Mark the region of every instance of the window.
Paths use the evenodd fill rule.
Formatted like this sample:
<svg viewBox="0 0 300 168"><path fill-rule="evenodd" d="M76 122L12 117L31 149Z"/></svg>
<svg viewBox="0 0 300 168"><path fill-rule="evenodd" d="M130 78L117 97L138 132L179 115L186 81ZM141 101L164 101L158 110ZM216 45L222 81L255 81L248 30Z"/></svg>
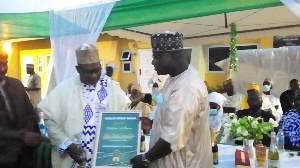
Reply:
<svg viewBox="0 0 300 168"><path fill-rule="evenodd" d="M131 61L131 52L128 50L124 51L123 51L121 55L120 60L125 61Z"/></svg>
<svg viewBox="0 0 300 168"><path fill-rule="evenodd" d="M42 73L43 71L43 55L38 55L38 73Z"/></svg>
<svg viewBox="0 0 300 168"><path fill-rule="evenodd" d="M209 46L207 50L207 68L207 72L220 73L224 73L221 68L215 65L215 63L225 59L229 58L229 46ZM237 50L258 49L258 45L256 44L248 44L246 45L237 45Z"/></svg>
<svg viewBox="0 0 300 168"><path fill-rule="evenodd" d="M130 61L122 61L122 73L132 73L132 64L131 66L132 62Z"/></svg>

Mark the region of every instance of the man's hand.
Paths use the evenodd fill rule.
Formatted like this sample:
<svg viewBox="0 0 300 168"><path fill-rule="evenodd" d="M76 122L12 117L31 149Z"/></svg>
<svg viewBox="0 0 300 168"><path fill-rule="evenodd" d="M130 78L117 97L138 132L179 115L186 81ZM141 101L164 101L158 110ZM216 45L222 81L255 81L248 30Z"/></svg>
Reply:
<svg viewBox="0 0 300 168"><path fill-rule="evenodd" d="M33 132L29 132L25 131L23 137L23 141L26 146L33 147L38 147L41 143L43 139L41 135L41 134Z"/></svg>
<svg viewBox="0 0 300 168"><path fill-rule="evenodd" d="M133 165L132 168L147 168L147 166L144 166L142 159L142 156L140 155L135 156L134 158L130 159L130 163Z"/></svg>
<svg viewBox="0 0 300 168"><path fill-rule="evenodd" d="M75 162L80 164L84 162L85 161L83 155L83 151L80 145L80 148L79 146L73 143L65 150L67 150L71 158L74 159Z"/></svg>
<svg viewBox="0 0 300 168"><path fill-rule="evenodd" d="M156 87L154 88L158 87L158 85L155 81L155 83L153 83L153 87Z"/></svg>

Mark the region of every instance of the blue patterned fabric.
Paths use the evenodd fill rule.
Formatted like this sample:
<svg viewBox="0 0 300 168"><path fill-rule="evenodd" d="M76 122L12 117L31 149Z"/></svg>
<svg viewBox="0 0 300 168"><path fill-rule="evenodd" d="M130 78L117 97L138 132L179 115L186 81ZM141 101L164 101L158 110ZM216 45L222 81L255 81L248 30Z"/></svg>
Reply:
<svg viewBox="0 0 300 168"><path fill-rule="evenodd" d="M70 145L73 143L71 139L68 139L64 141L59 147L57 151L59 156L61 157L64 153L64 152L69 146Z"/></svg>
<svg viewBox="0 0 300 168"><path fill-rule="evenodd" d="M93 116L93 112L90 106L89 105L88 103L84 109L85 114L84 115L85 123L88 123L92 116Z"/></svg>
<svg viewBox="0 0 300 168"><path fill-rule="evenodd" d="M279 124L279 129L280 127L283 131L285 135L285 143L291 144L295 146L300 146L300 116L299 112L295 109L293 109L284 114Z"/></svg>
<svg viewBox="0 0 300 168"><path fill-rule="evenodd" d="M107 100L108 96L106 88L107 88L107 81L105 78L101 77L98 83L94 86L83 86L82 91L83 91L84 109L84 118L85 122L84 127L82 131L83 140L82 141L82 145L84 152L85 150L86 163L91 166L91 161L93 156L95 143L96 131L96 127L98 122L99 114L102 110L103 111L107 110Z"/></svg>
<svg viewBox="0 0 300 168"><path fill-rule="evenodd" d="M107 93L104 87L101 87L101 88L97 93L99 100L102 101L106 98L104 97L107 97Z"/></svg>

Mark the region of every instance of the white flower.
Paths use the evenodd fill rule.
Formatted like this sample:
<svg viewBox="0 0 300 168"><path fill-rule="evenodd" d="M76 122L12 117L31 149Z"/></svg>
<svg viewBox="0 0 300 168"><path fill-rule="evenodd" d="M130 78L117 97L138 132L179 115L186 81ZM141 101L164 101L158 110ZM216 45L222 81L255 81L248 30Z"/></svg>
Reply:
<svg viewBox="0 0 300 168"><path fill-rule="evenodd" d="M257 126L258 122L256 121L257 122L252 122L251 124L252 128L257 128Z"/></svg>
<svg viewBox="0 0 300 168"><path fill-rule="evenodd" d="M271 118L269 119L269 123L271 123L273 127L277 127L278 126L278 122L274 120Z"/></svg>
<svg viewBox="0 0 300 168"><path fill-rule="evenodd" d="M244 136L247 136L249 134L247 130L244 130L240 133Z"/></svg>
<svg viewBox="0 0 300 168"><path fill-rule="evenodd" d="M237 130L237 134L241 134L242 130L241 127L238 127Z"/></svg>
<svg viewBox="0 0 300 168"><path fill-rule="evenodd" d="M224 127L226 128L230 128L231 126L232 125L228 123L224 123Z"/></svg>
<svg viewBox="0 0 300 168"><path fill-rule="evenodd" d="M248 118L248 121L252 119L254 117L251 116L246 117Z"/></svg>
<svg viewBox="0 0 300 168"><path fill-rule="evenodd" d="M233 113L229 113L229 117L234 117L236 115Z"/></svg>
<svg viewBox="0 0 300 168"><path fill-rule="evenodd" d="M233 119L232 120L232 124L237 124L238 122L239 121L235 118Z"/></svg>

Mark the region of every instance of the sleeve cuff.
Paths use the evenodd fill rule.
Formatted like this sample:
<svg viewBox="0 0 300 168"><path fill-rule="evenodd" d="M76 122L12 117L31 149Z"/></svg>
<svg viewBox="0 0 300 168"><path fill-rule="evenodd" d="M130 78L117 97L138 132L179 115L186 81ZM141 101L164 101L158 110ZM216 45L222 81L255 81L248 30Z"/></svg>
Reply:
<svg viewBox="0 0 300 168"><path fill-rule="evenodd" d="M60 157L64 154L65 150L73 143L71 139L68 139L64 141L58 148L57 152Z"/></svg>

